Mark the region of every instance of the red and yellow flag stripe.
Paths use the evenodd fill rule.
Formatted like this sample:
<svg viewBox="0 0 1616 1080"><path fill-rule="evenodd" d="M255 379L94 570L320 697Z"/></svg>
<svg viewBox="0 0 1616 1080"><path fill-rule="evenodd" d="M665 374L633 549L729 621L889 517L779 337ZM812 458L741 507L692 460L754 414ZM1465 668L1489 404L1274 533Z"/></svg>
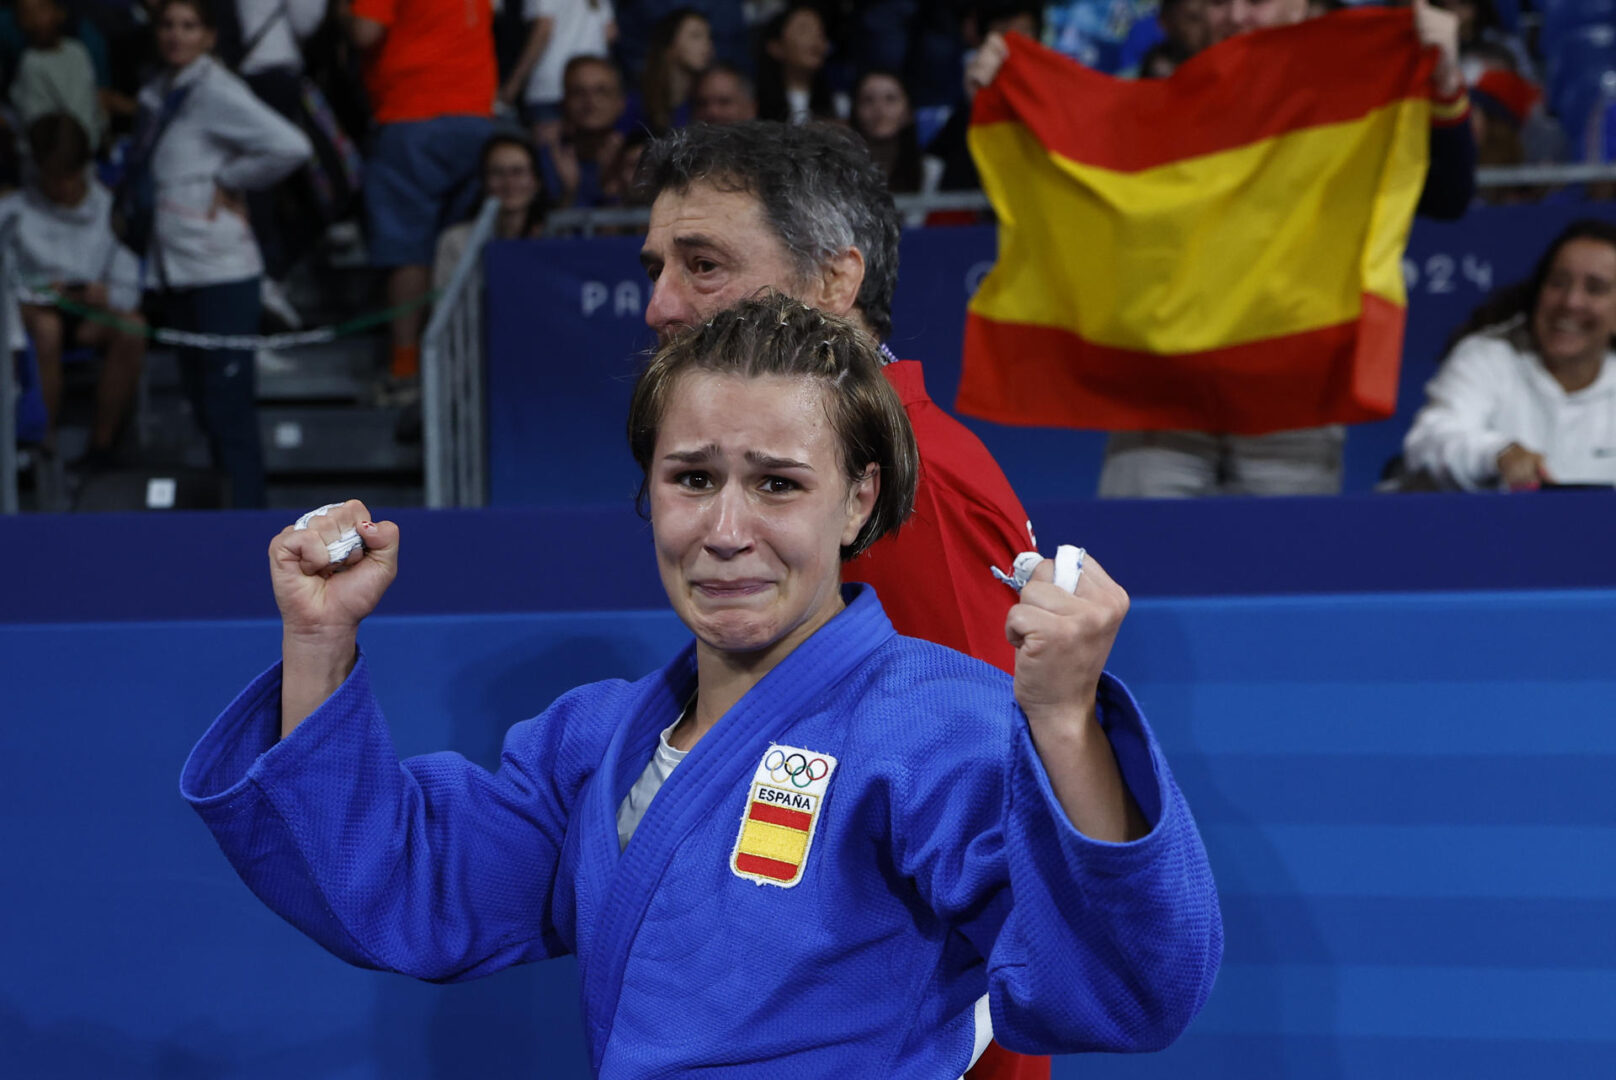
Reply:
<svg viewBox="0 0 1616 1080"><path fill-rule="evenodd" d="M1125 82L1083 68L1025 39L1012 38L1010 58L992 85L979 94L970 135L983 183L1000 217L1000 257L970 305L959 409L999 422L1116 429L1189 428L1243 433L1383 417L1394 410L1404 305L1401 258L1427 167L1430 61L1416 46L1410 12L1360 10L1237 38L1195 57L1169 80Z"/></svg>
<svg viewBox="0 0 1616 1080"><path fill-rule="evenodd" d="M749 807L734 860L738 871L758 875L782 882L792 882L799 875L811 836L813 819L810 813L753 800Z"/></svg>

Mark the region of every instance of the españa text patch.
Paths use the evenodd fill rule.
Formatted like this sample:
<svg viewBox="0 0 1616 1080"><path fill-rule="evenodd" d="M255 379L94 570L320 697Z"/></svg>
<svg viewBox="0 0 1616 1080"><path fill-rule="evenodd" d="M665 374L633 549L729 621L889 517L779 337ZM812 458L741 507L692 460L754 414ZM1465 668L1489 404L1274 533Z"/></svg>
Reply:
<svg viewBox="0 0 1616 1080"><path fill-rule="evenodd" d="M835 757L799 748L776 745L769 747L753 778L731 862L732 870L739 877L788 888L800 882L828 784L837 763Z"/></svg>

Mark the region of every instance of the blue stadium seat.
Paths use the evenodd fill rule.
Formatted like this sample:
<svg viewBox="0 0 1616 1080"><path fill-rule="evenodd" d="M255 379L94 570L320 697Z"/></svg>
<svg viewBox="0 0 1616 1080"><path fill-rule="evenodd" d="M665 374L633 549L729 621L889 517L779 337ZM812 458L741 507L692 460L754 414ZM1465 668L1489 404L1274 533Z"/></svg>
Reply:
<svg viewBox="0 0 1616 1080"><path fill-rule="evenodd" d="M1543 20L1538 43L1540 51L1550 62L1562 43L1580 30L1604 28L1608 29L1616 25L1616 0L1541 0L1538 4Z"/></svg>
<svg viewBox="0 0 1616 1080"><path fill-rule="evenodd" d="M1606 86L1616 87L1616 66L1607 69L1584 71L1581 77L1561 88L1551 102L1551 109L1560 120L1567 139L1568 159L1574 162L1611 161L1608 135L1597 136L1604 146L1590 145L1590 133L1600 127L1596 120L1609 113L1616 100L1616 93L1607 92ZM1608 122L1602 126L1608 128Z"/></svg>
<svg viewBox="0 0 1616 1080"><path fill-rule="evenodd" d="M13 354L19 395L16 404L16 441L20 444L37 445L46 434L47 418L36 357L31 344Z"/></svg>
<svg viewBox="0 0 1616 1080"><path fill-rule="evenodd" d="M1570 128L1587 116L1586 106L1579 111L1574 105L1586 105L1586 96L1591 92L1597 95L1607 73L1616 71L1616 25L1581 27L1561 40L1553 51L1545 51L1547 63L1547 101L1549 109Z"/></svg>
<svg viewBox="0 0 1616 1080"><path fill-rule="evenodd" d="M924 106L914 110L917 138L920 146L925 147L946 124L953 111L953 106L943 105L941 106Z"/></svg>
<svg viewBox="0 0 1616 1080"><path fill-rule="evenodd" d="M1585 121L1581 146L1581 157L1583 161L1608 163L1616 162L1616 96L1603 95Z"/></svg>

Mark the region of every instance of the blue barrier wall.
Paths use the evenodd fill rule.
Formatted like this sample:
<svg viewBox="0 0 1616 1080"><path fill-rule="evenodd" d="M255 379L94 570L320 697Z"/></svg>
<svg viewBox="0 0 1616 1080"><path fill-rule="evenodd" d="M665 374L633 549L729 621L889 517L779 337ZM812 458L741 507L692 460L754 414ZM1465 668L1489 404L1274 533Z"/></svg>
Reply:
<svg viewBox="0 0 1616 1080"><path fill-rule="evenodd" d="M1151 715L1205 832L1229 927L1226 965L1207 1009L1179 1045L1163 1055L1061 1062L1059 1077L1588 1076L1616 1074L1616 941L1608 921L1616 893L1615 678L1610 659L1616 592L1230 600L1142 601L1131 616L1113 659ZM0 626L0 682L6 689L0 871L0 1074L21 1077L586 1077L572 963L531 966L466 986L442 988L343 967L268 912L236 879L175 790L179 763L212 714L276 652L277 626L262 622ZM668 614L379 618L363 634L381 697L405 753L450 747L492 764L503 728L578 680L647 671L684 637Z"/></svg>
<svg viewBox="0 0 1616 1080"><path fill-rule="evenodd" d="M1228 932L1227 962L1208 1007L1179 1045L1161 1055L1061 1060L1057 1077L1616 1076L1616 784L1616 587L1608 555L1616 498L1570 495L1542 498L1294 500L1141 506L1127 519L1091 503L1043 510L1063 528L1108 531L1101 554L1138 596L1112 660L1150 714L1202 826L1219 881ZM13 568L0 601L0 1077L413 1078L587 1076L570 960L522 968L466 986L436 987L342 966L267 911L239 882L176 791L180 763L209 720L278 649L261 552L280 520L245 514L54 519L0 522L0 563ZM504 729L578 681L646 672L685 639L655 596L647 539L635 519L569 511L401 515L406 552L398 592L362 635L401 750L451 749L492 764ZM615 582L579 573L587 549L621 561ZM1265 579L1267 596L1217 595ZM1406 580L1463 591L1403 591Z"/></svg>
<svg viewBox="0 0 1616 1080"><path fill-rule="evenodd" d="M633 489L636 480L622 432L637 354L652 342L642 318L649 288L638 266L639 237L504 242L491 245L487 257L490 496L494 505L550 505L567 502L605 502ZM1449 335L1491 289L1524 277L1554 234L1575 217L1594 215L1616 220L1616 204L1482 207L1458 223L1416 222L1405 263L1410 302L1398 411L1394 419L1352 428L1345 453L1344 485L1347 492L1369 492L1387 461L1396 455ZM965 304L996 255L992 227L910 229L904 233L892 345L899 355L924 361L929 392L950 409L958 385ZM1014 428L965 418L1000 462L1024 502L1085 498L1095 492L1104 441L1100 432Z"/></svg>
<svg viewBox="0 0 1616 1080"><path fill-rule="evenodd" d="M1616 498L1609 492L1546 491L1532 494L1260 499L1091 501L1029 504L1028 511L1046 550L1061 542L1083 543L1136 598L1616 587L1611 541L1616 535ZM281 511L73 516L38 515L0 520L0 566L16 568L0 588L0 624L122 620L263 618L275 614L263 562L268 542L287 522ZM370 509L401 524L401 573L383 601L381 615L661 609L665 599L651 554L649 528L623 499L617 505L452 511Z"/></svg>

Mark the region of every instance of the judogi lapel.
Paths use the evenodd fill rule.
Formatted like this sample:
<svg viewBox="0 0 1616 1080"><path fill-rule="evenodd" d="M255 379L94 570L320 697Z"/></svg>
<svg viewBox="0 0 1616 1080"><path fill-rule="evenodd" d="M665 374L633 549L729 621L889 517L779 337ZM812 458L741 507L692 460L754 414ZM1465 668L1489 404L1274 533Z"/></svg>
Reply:
<svg viewBox="0 0 1616 1080"><path fill-rule="evenodd" d="M690 831L716 813L733 818L738 826L753 775L772 743L781 741L798 721L817 711L825 690L836 685L896 633L867 586L849 585L842 590L849 606L779 663L698 742L652 801L626 849L618 855L615 811L649 758L660 731L672 723L695 686L694 648L683 651L647 693L642 705L613 738L585 797L576 884L579 904L578 951L593 1069L599 1072L608 1042L630 950L658 885Z"/></svg>

